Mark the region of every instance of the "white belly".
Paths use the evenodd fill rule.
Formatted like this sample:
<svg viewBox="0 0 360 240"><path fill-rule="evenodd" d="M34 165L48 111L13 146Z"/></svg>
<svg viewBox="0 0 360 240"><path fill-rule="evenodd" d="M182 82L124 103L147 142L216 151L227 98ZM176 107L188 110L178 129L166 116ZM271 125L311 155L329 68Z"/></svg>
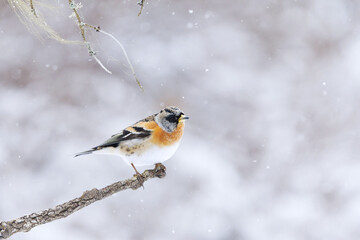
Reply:
<svg viewBox="0 0 360 240"><path fill-rule="evenodd" d="M136 166L152 165L158 163L162 163L171 158L175 153L179 146L179 144L176 144L172 146L160 147L153 146L153 147L148 149L140 155L135 154L128 156L124 156L123 158L128 164L132 163Z"/></svg>
<svg viewBox="0 0 360 240"><path fill-rule="evenodd" d="M178 143L171 146L166 146L162 147L152 146L148 148L144 151L135 151L133 154L129 155L117 148L108 148L104 149L94 152L96 154L103 154L116 155L121 157L129 166L132 162L135 166L139 166L152 165L158 163L162 163L171 158L179 147L180 141Z"/></svg>

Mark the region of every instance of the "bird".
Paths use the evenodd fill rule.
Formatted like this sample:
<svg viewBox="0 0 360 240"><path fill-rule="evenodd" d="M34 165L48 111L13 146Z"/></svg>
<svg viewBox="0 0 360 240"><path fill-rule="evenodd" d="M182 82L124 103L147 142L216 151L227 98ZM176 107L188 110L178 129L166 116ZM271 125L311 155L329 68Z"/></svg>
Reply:
<svg viewBox="0 0 360 240"><path fill-rule="evenodd" d="M119 156L129 165L135 170L135 175L142 176L135 167L156 164L161 164L172 157L175 153L179 146L184 132L185 121L189 119L178 107L168 106L157 113L149 116L124 129L118 133L113 135L103 143L88 150L76 154L74 157L90 154L107 154Z"/></svg>

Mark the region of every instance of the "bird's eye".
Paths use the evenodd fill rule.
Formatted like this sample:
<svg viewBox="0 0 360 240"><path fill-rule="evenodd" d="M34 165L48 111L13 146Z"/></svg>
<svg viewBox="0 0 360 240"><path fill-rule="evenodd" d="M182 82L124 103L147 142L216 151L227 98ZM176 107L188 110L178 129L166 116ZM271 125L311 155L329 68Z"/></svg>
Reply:
<svg viewBox="0 0 360 240"><path fill-rule="evenodd" d="M169 109L167 108L163 109L168 113L172 113L173 112Z"/></svg>
<svg viewBox="0 0 360 240"><path fill-rule="evenodd" d="M177 122L177 119L175 115L172 114L166 117L167 122L168 121L172 123Z"/></svg>

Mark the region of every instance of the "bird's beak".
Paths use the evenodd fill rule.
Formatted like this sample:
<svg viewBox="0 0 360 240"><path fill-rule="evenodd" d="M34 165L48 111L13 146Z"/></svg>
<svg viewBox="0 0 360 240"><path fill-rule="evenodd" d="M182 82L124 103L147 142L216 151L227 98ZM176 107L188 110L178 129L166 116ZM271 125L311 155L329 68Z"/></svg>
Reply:
<svg viewBox="0 0 360 240"><path fill-rule="evenodd" d="M181 122L182 122L189 119L189 117L185 115L182 115L179 120Z"/></svg>

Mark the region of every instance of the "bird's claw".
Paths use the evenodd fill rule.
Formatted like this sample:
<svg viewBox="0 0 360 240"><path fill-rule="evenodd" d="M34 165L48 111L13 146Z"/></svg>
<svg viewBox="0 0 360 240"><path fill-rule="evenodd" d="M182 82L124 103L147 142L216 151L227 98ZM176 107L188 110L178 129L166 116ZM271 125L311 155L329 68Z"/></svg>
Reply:
<svg viewBox="0 0 360 240"><path fill-rule="evenodd" d="M140 173L136 173L132 176L135 177L140 184L140 185L144 190L144 185L143 185L145 181L145 179Z"/></svg>
<svg viewBox="0 0 360 240"><path fill-rule="evenodd" d="M157 163L156 165L155 163L155 167L154 170L156 171L155 176L159 178L162 178L166 176L166 167L161 163Z"/></svg>

